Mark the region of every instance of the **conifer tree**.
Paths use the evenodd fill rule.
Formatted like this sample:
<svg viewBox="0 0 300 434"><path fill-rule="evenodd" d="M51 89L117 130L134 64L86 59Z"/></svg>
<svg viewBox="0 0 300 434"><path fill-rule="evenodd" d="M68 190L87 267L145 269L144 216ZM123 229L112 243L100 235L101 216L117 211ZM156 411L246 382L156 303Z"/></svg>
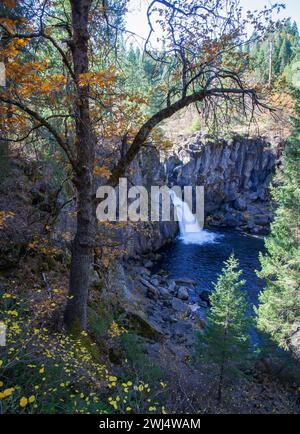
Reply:
<svg viewBox="0 0 300 434"><path fill-rule="evenodd" d="M211 308L208 317L208 322L203 335L198 334L198 356L203 359L216 364L218 368L218 387L217 398L220 403L222 399L222 393L225 379L234 375L240 374L240 368L246 364L249 353L249 337L248 332L251 320L248 313L248 307L245 294L240 288L244 285L245 281L240 279L241 271L236 270L239 264L233 253L226 262L221 274L210 297Z"/></svg>
<svg viewBox="0 0 300 434"><path fill-rule="evenodd" d="M265 243L267 251L266 255L261 255L260 260L263 270L258 274L266 280L266 287L259 297L260 304L257 310L257 320L259 329L268 333L282 347L288 349L292 325L300 318L300 257L299 234L300 204L300 93L298 89L295 94L297 101L296 114L293 133L285 148L283 169L278 174L279 186L273 189L273 196L278 205L273 223L271 227L271 233Z"/></svg>

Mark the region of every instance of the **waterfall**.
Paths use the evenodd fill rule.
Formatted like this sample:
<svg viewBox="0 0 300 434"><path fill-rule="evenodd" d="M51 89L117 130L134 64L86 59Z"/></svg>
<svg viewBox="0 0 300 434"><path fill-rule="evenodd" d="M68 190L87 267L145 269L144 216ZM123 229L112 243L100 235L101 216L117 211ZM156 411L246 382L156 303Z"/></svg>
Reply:
<svg viewBox="0 0 300 434"><path fill-rule="evenodd" d="M186 244L196 244L213 243L218 236L217 234L201 229L196 217L191 211L187 203L183 201L171 190L170 195L172 202L176 210L177 215L179 223L180 235L180 239Z"/></svg>

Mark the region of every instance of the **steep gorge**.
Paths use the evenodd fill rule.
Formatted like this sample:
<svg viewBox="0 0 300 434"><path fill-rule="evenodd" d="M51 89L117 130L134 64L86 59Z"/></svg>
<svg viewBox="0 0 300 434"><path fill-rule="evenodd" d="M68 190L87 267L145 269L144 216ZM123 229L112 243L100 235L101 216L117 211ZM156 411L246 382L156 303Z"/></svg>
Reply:
<svg viewBox="0 0 300 434"><path fill-rule="evenodd" d="M206 225L214 227L224 227L237 228L255 234L266 234L272 219L272 214L269 187L276 168L280 163L280 158L282 150L282 142L279 137L269 138L252 138L236 136L229 140L214 141L198 132L183 142L167 160L165 165L169 185L178 185L182 186L189 185L203 185L205 193L205 209Z"/></svg>

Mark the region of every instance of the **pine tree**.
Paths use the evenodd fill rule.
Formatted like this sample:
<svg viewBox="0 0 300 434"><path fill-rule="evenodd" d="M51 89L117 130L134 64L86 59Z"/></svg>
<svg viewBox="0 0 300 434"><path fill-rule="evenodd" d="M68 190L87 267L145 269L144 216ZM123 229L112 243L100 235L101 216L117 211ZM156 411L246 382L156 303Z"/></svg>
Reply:
<svg viewBox="0 0 300 434"><path fill-rule="evenodd" d="M300 201L300 90L295 91L297 101L297 116L294 120L294 128L292 136L286 145L283 168L278 174L279 186L273 189L273 196L278 205L273 223L271 227L271 233L265 243L267 251L266 255L261 255L260 260L263 270L258 274L266 280L266 287L259 297L260 304L256 312L258 316L257 321L259 329L268 333L282 348L289 349L289 339L293 325L300 317L300 247L299 243Z"/></svg>
<svg viewBox="0 0 300 434"><path fill-rule="evenodd" d="M293 25L289 19L285 24L280 25L276 31L272 35L273 42L272 47L272 74L274 79L277 79L284 70L291 62L295 55L295 51L299 45L299 34L297 25L294 21ZM253 43L250 55L254 69L257 74L259 80L266 82L268 79L269 58L270 52L269 36L264 42L258 41ZM255 42L256 35L254 32L252 38Z"/></svg>
<svg viewBox="0 0 300 434"><path fill-rule="evenodd" d="M225 378L240 373L240 367L245 366L249 353L249 336L248 332L251 320L248 313L248 307L244 293L239 289L244 285L245 281L239 279L242 272L237 270L239 264L233 253L226 262L221 274L210 297L211 308L208 317L208 322L203 335L198 334L198 342L197 355L203 359L216 364L218 368L218 389L217 398L220 403L222 399L222 394Z"/></svg>
<svg viewBox="0 0 300 434"><path fill-rule="evenodd" d="M284 37L279 53L280 71L280 73L282 73L285 67L291 60L293 54L292 52L291 43L288 38L288 35L285 35L285 39Z"/></svg>

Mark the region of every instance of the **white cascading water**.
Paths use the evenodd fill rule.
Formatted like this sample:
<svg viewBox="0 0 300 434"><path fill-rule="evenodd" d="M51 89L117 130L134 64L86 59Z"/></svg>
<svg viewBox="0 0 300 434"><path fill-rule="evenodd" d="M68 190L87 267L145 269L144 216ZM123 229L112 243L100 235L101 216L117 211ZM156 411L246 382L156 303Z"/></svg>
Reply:
<svg viewBox="0 0 300 434"><path fill-rule="evenodd" d="M191 211L187 203L183 201L176 195L174 191L171 191L170 194L171 199L176 211L179 222L180 234L180 239L186 244L196 244L213 243L218 236L217 234L201 229L196 217Z"/></svg>

